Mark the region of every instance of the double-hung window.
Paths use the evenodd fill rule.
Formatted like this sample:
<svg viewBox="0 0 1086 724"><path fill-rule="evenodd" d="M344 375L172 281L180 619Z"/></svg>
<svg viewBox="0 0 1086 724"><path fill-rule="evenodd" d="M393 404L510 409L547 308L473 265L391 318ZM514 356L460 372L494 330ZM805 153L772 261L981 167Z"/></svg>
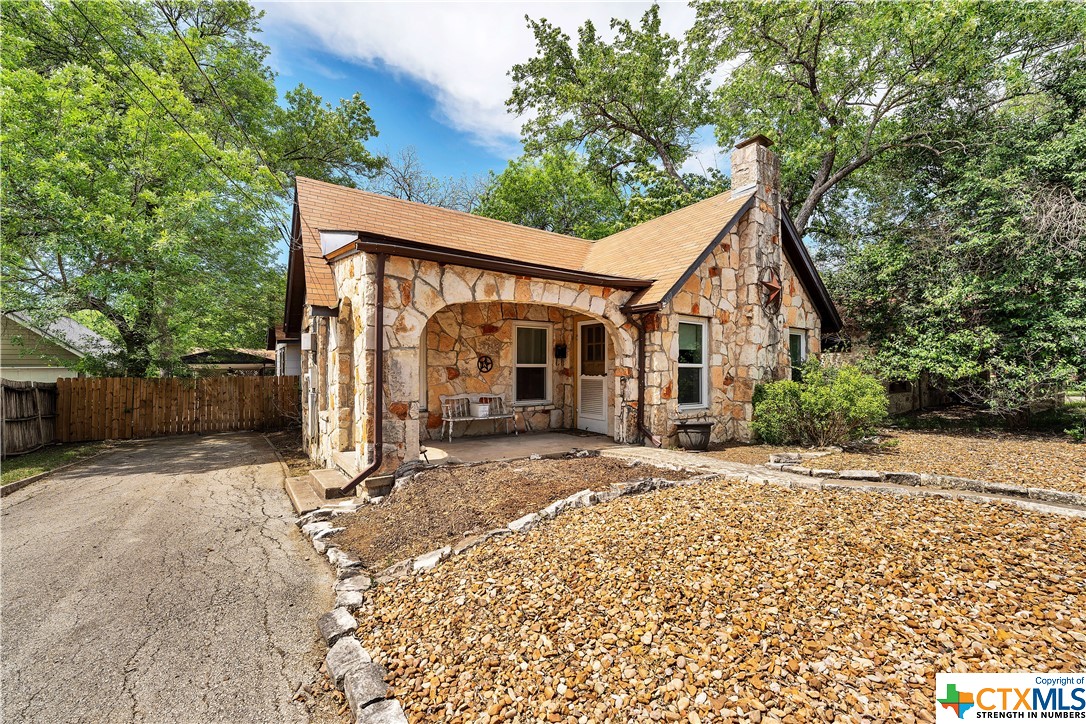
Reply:
<svg viewBox="0 0 1086 724"><path fill-rule="evenodd" d="M698 408L707 406L707 382L708 378L707 361L707 323L702 320L679 321L678 330L678 401L680 408Z"/></svg>
<svg viewBox="0 0 1086 724"><path fill-rule="evenodd" d="M791 369L791 376L792 380L798 382L802 380L802 367L807 358L807 343L805 330L795 329L789 329L789 353Z"/></svg>
<svg viewBox="0 0 1086 724"><path fill-rule="evenodd" d="M541 404L550 402L551 379L550 342L551 329L549 325L516 324L514 331L514 361L515 365L514 380L514 401L519 404Z"/></svg>

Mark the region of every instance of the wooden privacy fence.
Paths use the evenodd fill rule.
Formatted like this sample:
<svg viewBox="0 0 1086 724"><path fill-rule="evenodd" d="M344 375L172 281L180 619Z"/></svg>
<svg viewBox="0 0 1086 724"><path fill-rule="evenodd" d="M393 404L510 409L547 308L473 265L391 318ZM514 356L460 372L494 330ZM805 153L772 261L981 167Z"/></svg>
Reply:
<svg viewBox="0 0 1086 724"><path fill-rule="evenodd" d="M16 455L34 450L54 441L55 434L57 385L52 383L0 380L0 418L2 422L2 456Z"/></svg>
<svg viewBox="0 0 1086 724"><path fill-rule="evenodd" d="M59 379L57 385L57 438L64 442L138 438L189 433L205 433L238 430L265 430L282 428L300 419L300 398L299 377L214 377L195 379L149 379L113 378Z"/></svg>

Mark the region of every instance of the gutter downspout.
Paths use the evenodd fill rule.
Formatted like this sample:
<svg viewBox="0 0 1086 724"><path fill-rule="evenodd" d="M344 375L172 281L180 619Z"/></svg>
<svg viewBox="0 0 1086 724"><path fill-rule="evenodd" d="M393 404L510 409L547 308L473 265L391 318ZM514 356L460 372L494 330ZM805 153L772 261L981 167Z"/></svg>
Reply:
<svg viewBox="0 0 1086 724"><path fill-rule="evenodd" d="M383 415L384 319L384 276L386 255L380 252L376 256L376 269L375 278L376 292L375 315L375 358L373 415L374 425L374 462L348 483L342 490L344 494L351 494L357 486L380 468L383 462Z"/></svg>
<svg viewBox="0 0 1086 724"><path fill-rule="evenodd" d="M659 439L646 429L644 422L646 343L645 336L644 315L648 312L641 312L639 317L635 318L631 312L629 316L630 321L638 329L638 345L637 408L637 430L641 437L642 445L647 440L655 447L662 447Z"/></svg>

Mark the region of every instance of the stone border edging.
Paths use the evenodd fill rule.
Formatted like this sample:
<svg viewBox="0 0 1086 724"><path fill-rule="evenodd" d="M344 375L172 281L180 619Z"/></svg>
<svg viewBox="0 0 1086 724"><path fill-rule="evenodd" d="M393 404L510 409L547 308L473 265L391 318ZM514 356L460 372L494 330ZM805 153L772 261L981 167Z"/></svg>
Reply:
<svg viewBox="0 0 1086 724"><path fill-rule="evenodd" d="M998 483L962 477L900 471L854 470L837 470L811 468L798 465L802 460L816 458L831 453L778 453L770 455L770 460L765 467L795 474L811 476L820 478L867 482L881 482L918 487L944 488L1024 498L1045 502L1086 507L1086 495L1048 488L1032 487L1006 483Z"/></svg>
<svg viewBox="0 0 1086 724"><path fill-rule="evenodd" d="M494 529L482 534L464 537L460 542L397 562L372 578L365 571L360 561L326 542L326 538L345 529L331 522L337 516L352 513L374 502L347 500L306 513L297 519L297 524L319 554L323 554L336 569L336 608L318 619L318 629L330 648L325 658L326 671L335 685L344 691L353 717L358 724L408 724L400 702L388 696L385 667L374 662L355 636L359 624L352 614L364 604L364 592L377 585L430 570L450 557L464 554L490 539L527 531L567 510L592 506L622 497L675 487L693 485L720 478L720 474L704 472L681 481L650 477L613 485L606 491L583 490L509 523L506 527ZM684 470L677 466L627 458L629 465L652 467L662 470ZM587 457L591 451L581 451L570 457ZM543 458L537 455L522 460Z"/></svg>

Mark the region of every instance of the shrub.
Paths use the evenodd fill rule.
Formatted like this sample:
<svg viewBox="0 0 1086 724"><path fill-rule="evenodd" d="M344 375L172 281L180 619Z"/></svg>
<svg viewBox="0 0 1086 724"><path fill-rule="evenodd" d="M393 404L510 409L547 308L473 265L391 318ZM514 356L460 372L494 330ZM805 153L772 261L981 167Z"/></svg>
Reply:
<svg viewBox="0 0 1086 724"><path fill-rule="evenodd" d="M770 444L797 443L812 446L821 446L844 443L870 433L887 417L888 402L883 386L875 377L863 373L856 366L848 365L839 368L825 367L813 360L804 367L801 383L783 380L764 385L756 394L752 429L759 438Z"/></svg>

